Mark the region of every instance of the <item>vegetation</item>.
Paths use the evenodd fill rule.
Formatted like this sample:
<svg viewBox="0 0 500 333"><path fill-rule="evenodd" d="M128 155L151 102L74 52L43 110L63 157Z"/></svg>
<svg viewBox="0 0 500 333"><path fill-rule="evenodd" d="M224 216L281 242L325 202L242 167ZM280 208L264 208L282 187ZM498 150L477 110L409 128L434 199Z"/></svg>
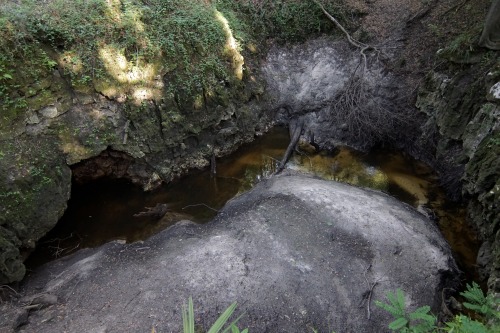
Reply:
<svg viewBox="0 0 500 333"><path fill-rule="evenodd" d="M231 331L231 333L240 333L238 326L237 328L237 323L242 316L241 315L233 321L223 330L223 328L226 324L231 316L234 312L238 303L234 302L224 311L207 332L208 333L216 333L221 332L223 333ZM183 328L183 333L195 333L194 312L193 302L191 296L189 299L187 308L184 306L182 310ZM247 333L249 329L244 329L241 333Z"/></svg>
<svg viewBox="0 0 500 333"><path fill-rule="evenodd" d="M234 82L231 62L235 55L227 50L231 46L238 54L246 46L255 52L255 45L263 45L264 39L273 37L281 41L297 41L312 33L332 30L331 25L312 1L290 0L286 1L248 0L233 1L223 0L204 1L200 0L77 0L69 2L64 0L39 1L35 0L3 1L0 5L0 98L5 101L0 108L3 126L7 127L22 116L27 108L36 109L41 105L48 105L57 100L44 78L51 78L53 70L58 70L63 78L75 89L86 91L95 89L106 94L110 86L129 96L144 89L157 90L145 95L150 99L172 95L181 103L183 97L193 100L200 95L215 94ZM338 1L326 1L328 9L342 17L346 17ZM228 47L228 39L233 38L234 42ZM163 82L154 81L163 77Z"/></svg>
<svg viewBox="0 0 500 333"><path fill-rule="evenodd" d="M474 312L469 316L462 314L458 314L450 321L445 322L443 327L437 327L437 318L430 313L430 306L423 306L412 312L407 312L404 294L399 288L395 293L388 293L387 296L389 303L384 303L376 300L376 305L387 311L393 316L395 320L389 324L389 329L395 332L408 333L451 332L456 333L491 333L500 331L500 312L497 310L500 305L499 300L494 298L493 294L485 295L477 284L474 281L472 285L467 285L466 291L459 293L466 301L462 303L465 308Z"/></svg>
<svg viewBox="0 0 500 333"><path fill-rule="evenodd" d="M279 0L275 1L267 0L215 0L217 8L227 16L231 23L236 29L236 36L241 43L260 42L268 38L273 38L280 42L294 42L303 40L308 36L322 32L330 32L335 28L331 23L324 15L321 10L314 1L292 0ZM343 5L343 1L323 1L327 9L331 12L336 14L342 21L346 21L347 12Z"/></svg>

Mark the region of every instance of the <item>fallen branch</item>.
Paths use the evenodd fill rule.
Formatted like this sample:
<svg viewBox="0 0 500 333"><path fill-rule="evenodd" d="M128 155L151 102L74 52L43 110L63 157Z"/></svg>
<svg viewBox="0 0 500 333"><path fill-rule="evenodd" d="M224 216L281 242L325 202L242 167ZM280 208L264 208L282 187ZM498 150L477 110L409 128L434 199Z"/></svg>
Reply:
<svg viewBox="0 0 500 333"><path fill-rule="evenodd" d="M283 171L284 168L296 146L298 142L304 126L304 122L301 118L295 125L295 127L292 132L292 127L290 127L290 132L294 134L291 136L291 140L283 157L275 173L276 174L278 174ZM295 124L290 124L290 126L294 125Z"/></svg>

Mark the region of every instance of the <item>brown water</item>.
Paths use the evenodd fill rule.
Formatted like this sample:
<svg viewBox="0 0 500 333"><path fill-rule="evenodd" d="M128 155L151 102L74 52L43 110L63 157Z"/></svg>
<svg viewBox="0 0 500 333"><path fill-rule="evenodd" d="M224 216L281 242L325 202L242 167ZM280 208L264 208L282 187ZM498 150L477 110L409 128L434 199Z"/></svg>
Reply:
<svg viewBox="0 0 500 333"><path fill-rule="evenodd" d="M143 192L141 188L123 180L102 180L83 185L74 185L66 213L54 229L39 242L40 246L27 261L28 267L71 253L81 248L94 247L112 240L131 242L143 240L182 219L188 219L201 223L209 221L226 202L239 193L248 190L261 179L268 177L273 173L289 142L288 130L277 128L230 156L217 161L217 174L213 178L208 170L193 172L189 175L151 192ZM327 179L347 182L359 186L379 189L415 207L427 207L435 213L441 230L452 246L458 259L466 270L472 271L477 253L477 241L473 233L465 224L465 208L446 200L444 193L437 184L438 179L429 167L399 153L380 151L364 154L343 147L335 152L323 152L316 154L295 153L288 164L288 168L304 171ZM170 210L163 218L133 216L159 204L167 204Z"/></svg>

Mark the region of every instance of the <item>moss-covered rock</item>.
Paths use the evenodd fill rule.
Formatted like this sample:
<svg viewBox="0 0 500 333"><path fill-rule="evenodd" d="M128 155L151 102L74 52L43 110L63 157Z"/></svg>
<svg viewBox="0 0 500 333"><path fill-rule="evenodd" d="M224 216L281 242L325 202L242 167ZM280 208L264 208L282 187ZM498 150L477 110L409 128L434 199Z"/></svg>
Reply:
<svg viewBox="0 0 500 333"><path fill-rule="evenodd" d="M451 66L448 70L441 73L433 72L428 74L425 84L421 86L417 102L418 107L429 116L429 122L436 126L438 133L435 156L446 169L454 169L458 172L453 176L455 184L454 189L461 189L461 194L468 203L468 221L478 232L483 244L478 261L482 277L489 277L489 286L492 291L500 291L500 248L496 239L500 226L500 185L499 181L500 169L500 101L492 97L491 89L500 80L499 63L491 60L462 67Z"/></svg>
<svg viewBox="0 0 500 333"><path fill-rule="evenodd" d="M21 7L9 2L0 4L0 97L7 101L0 106L0 246L0 284L20 280L24 274L23 260L39 239L53 227L64 212L70 193L72 166L78 179L85 180L101 176L126 177L148 189L179 176L191 169L207 166L211 157L227 154L265 130L272 124L272 118L265 108L264 85L258 74L245 67L242 74L237 76L231 57L258 63L259 53L247 53L241 49L223 21L218 19L216 7L204 1L190 0L178 2L152 0L146 7L139 1L116 2L96 1L76 1L68 5L66 1L55 0L38 9L36 2L26 1ZM226 51L229 41L232 52Z"/></svg>
<svg viewBox="0 0 500 333"><path fill-rule="evenodd" d="M52 228L63 213L70 195L71 173L58 148L56 138L43 136L33 137L25 135L14 139L0 142L0 176L3 181L0 184L0 228L1 246L4 251L0 268L0 283L7 283L18 280L24 275L24 268L22 264L23 252L30 251L35 247L36 241Z"/></svg>

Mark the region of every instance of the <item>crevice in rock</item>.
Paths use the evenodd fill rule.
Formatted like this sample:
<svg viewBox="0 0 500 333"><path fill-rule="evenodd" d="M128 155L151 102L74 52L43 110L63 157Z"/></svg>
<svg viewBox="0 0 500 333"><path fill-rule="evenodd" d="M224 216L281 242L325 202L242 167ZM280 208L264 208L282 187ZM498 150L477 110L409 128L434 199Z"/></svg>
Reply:
<svg viewBox="0 0 500 333"><path fill-rule="evenodd" d="M126 153L118 151L109 148L96 156L80 162L72 166L72 181L78 184L82 184L102 178L119 179L126 179L135 184L144 185L149 183L151 176L150 167L131 156Z"/></svg>

